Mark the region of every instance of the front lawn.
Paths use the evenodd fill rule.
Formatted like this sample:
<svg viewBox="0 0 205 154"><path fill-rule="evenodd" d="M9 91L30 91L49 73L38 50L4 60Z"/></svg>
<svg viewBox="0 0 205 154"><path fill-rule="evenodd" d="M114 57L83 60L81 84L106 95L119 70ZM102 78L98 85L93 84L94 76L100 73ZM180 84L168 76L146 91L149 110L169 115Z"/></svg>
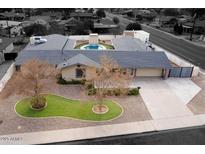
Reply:
<svg viewBox="0 0 205 154"><path fill-rule="evenodd" d="M55 95L48 94L46 95L45 95L47 102L47 107L44 109L40 111L33 110L30 106L30 102L31 98L27 98L23 99L17 103L15 108L17 113L22 116L25 117L33 117L37 118L44 117L67 117L81 120L100 121L104 121L113 119L121 115L122 111L122 108L116 103L110 100L106 100L102 103L105 104L109 109L110 110L106 113L101 115L100 114L96 114L92 111L92 107L96 103L92 101L86 102L82 102L78 100L74 100Z"/></svg>

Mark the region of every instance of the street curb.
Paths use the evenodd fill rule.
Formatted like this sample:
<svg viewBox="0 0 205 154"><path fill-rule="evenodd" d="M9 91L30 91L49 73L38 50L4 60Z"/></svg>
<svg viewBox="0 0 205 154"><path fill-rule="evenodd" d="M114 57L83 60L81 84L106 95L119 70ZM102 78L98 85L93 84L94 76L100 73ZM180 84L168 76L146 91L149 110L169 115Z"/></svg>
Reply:
<svg viewBox="0 0 205 154"><path fill-rule="evenodd" d="M174 35L169 33L156 28L149 26L145 24L141 24L141 25L155 30L163 33L175 38L179 40L181 40L186 41L186 42L196 46L205 48L205 46L203 45L198 44L194 42L188 40Z"/></svg>

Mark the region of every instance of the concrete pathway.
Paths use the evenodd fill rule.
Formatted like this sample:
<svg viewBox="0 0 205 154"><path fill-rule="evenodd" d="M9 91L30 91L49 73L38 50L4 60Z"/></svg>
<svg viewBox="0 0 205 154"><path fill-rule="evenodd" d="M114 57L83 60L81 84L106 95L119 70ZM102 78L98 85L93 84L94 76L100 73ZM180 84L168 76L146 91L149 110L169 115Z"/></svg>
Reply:
<svg viewBox="0 0 205 154"><path fill-rule="evenodd" d="M160 120L151 120L138 122L134 122L117 124L107 125L95 126L79 128L65 129L59 130L45 131L26 133L16 134L4 135L0 136L0 144L34 144L54 143L57 142L70 141L88 139L96 138L113 136L130 134L135 133L140 133L156 131L171 129L175 128L179 128L195 126L204 125L205 123L205 114L204 116L198 117L197 116L193 117L185 117ZM191 124L190 122L191 119Z"/></svg>
<svg viewBox="0 0 205 154"><path fill-rule="evenodd" d="M201 88L194 83L191 79L187 78L169 78L169 79L165 81L171 89L184 104L187 105L193 98L196 94L200 92Z"/></svg>
<svg viewBox="0 0 205 154"><path fill-rule="evenodd" d="M168 82L169 84L169 81L163 80L159 78L145 78L139 79L139 78L134 81L133 82L132 86L140 86L141 88L141 95L153 119L161 119L178 117L189 116L193 115L191 111L186 107L181 99L177 96L175 92L173 92L174 89L178 83L176 82L175 86L171 87L166 83ZM181 95L185 94L184 93L183 91L180 95ZM172 84L175 83L173 79ZM180 97L184 98L183 96Z"/></svg>
<svg viewBox="0 0 205 154"><path fill-rule="evenodd" d="M56 142L69 141L85 139L89 139L93 138L104 137L119 135L135 133L139 133L152 131L156 129L153 126L151 121L144 121L140 122L134 122L118 124L107 125L95 126L79 128L65 129L63 130L45 131L38 132L28 133L15 134L0 136L0 144L39 144Z"/></svg>

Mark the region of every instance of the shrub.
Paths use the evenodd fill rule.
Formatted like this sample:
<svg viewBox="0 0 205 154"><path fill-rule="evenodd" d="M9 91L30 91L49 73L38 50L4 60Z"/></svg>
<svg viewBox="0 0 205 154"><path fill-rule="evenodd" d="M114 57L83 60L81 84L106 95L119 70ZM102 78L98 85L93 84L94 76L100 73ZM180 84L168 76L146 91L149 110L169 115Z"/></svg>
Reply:
<svg viewBox="0 0 205 154"><path fill-rule="evenodd" d="M96 89L93 84L90 84L86 85L87 94L90 95L95 95L96 93Z"/></svg>
<svg viewBox="0 0 205 154"><path fill-rule="evenodd" d="M46 98L42 96L37 96L39 97L33 97L31 100L31 104L32 108L40 110L38 109L40 109L44 108L46 104Z"/></svg>
<svg viewBox="0 0 205 154"><path fill-rule="evenodd" d="M142 28L140 24L136 22L137 23L131 23L127 25L126 30L142 30Z"/></svg>
<svg viewBox="0 0 205 154"><path fill-rule="evenodd" d="M106 17L106 15L104 9L101 8L96 11L96 15L100 18L102 18Z"/></svg>
<svg viewBox="0 0 205 154"><path fill-rule="evenodd" d="M115 96L117 96L121 95L121 90L119 89L114 89L113 92Z"/></svg>
<svg viewBox="0 0 205 154"><path fill-rule="evenodd" d="M138 88L135 88L131 89L128 91L128 95L138 95L139 93L139 89Z"/></svg>
<svg viewBox="0 0 205 154"><path fill-rule="evenodd" d="M57 77L57 83L60 84L67 84L67 81L62 78L62 76L58 76L60 77Z"/></svg>
<svg viewBox="0 0 205 154"><path fill-rule="evenodd" d="M117 17L113 17L113 19L112 19L115 24L119 24L119 18Z"/></svg>
<svg viewBox="0 0 205 154"><path fill-rule="evenodd" d="M96 89L94 87L93 89L89 89L87 94L90 95L95 95L96 93Z"/></svg>
<svg viewBox="0 0 205 154"><path fill-rule="evenodd" d="M60 84L80 84L84 85L86 81L85 79L81 80L74 80L72 79L71 81L67 81L64 79L63 79L61 75L57 77L57 83Z"/></svg>
<svg viewBox="0 0 205 154"><path fill-rule="evenodd" d="M112 96L113 94L113 90L109 89L108 91L107 89L106 95L108 96Z"/></svg>
<svg viewBox="0 0 205 154"><path fill-rule="evenodd" d="M69 84L80 84L84 85L86 81L87 80L82 79L84 80L73 80L73 79L70 81L66 81L68 85Z"/></svg>
<svg viewBox="0 0 205 154"><path fill-rule="evenodd" d="M87 90L94 89L94 85L93 84L89 84L85 86L87 87L86 88Z"/></svg>

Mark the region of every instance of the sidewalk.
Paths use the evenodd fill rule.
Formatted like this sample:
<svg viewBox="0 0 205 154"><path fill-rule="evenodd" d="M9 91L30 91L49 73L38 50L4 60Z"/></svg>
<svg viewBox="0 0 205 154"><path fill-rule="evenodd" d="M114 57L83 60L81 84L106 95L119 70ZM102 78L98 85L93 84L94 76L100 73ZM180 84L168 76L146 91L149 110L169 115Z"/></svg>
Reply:
<svg viewBox="0 0 205 154"><path fill-rule="evenodd" d="M36 144L53 143L57 142L70 141L88 139L96 138L113 136L131 134L136 133L140 133L156 131L171 129L188 127L204 125L205 123L205 115L201 115L197 116L192 116L173 118L167 119L151 120L147 121L135 122L108 125L96 126L80 128L68 129L51 131L33 132L31 133L13 134L8 135L0 136L0 144Z"/></svg>

